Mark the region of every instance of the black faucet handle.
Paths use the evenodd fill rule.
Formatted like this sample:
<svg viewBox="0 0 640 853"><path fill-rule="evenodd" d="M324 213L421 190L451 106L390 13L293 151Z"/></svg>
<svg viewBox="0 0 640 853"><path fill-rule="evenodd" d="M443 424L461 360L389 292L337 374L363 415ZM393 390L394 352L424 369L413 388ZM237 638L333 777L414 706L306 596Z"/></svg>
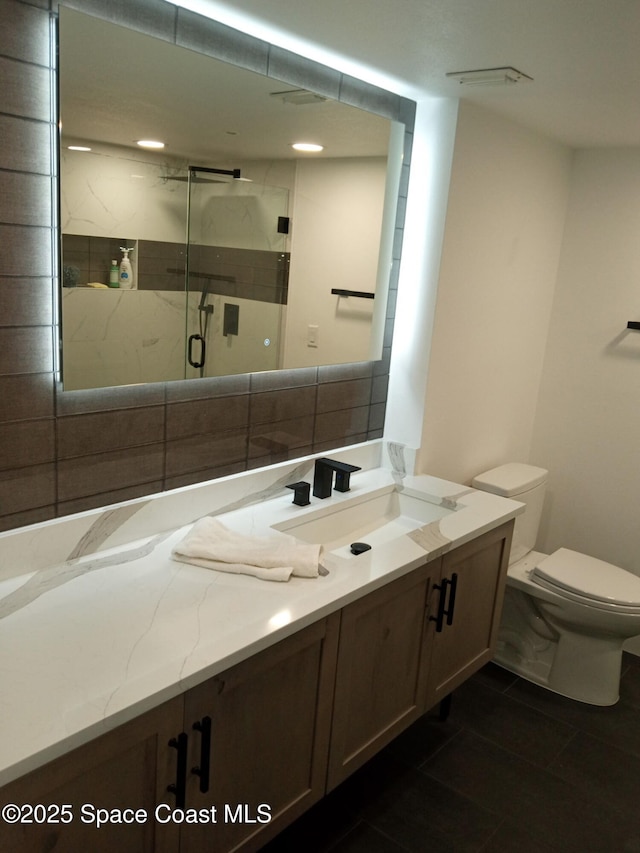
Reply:
<svg viewBox="0 0 640 853"><path fill-rule="evenodd" d="M334 487L335 490L341 492L346 492L350 490L350 474L361 469L357 466L346 466L347 470L340 468L336 468L336 473Z"/></svg>
<svg viewBox="0 0 640 853"><path fill-rule="evenodd" d="M335 477L334 490L341 492L346 492L350 490L350 477L351 473L362 469L358 466L352 465L343 462L332 460L325 460L328 467L335 471Z"/></svg>
<svg viewBox="0 0 640 853"><path fill-rule="evenodd" d="M310 504L310 484L305 481L301 481L287 485L286 487L294 491L293 504L300 506L305 506Z"/></svg>

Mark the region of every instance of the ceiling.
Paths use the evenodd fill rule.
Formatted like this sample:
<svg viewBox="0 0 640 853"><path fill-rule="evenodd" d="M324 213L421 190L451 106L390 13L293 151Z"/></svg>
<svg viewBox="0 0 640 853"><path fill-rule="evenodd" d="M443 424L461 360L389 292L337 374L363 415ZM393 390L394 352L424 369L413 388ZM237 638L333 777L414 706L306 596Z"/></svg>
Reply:
<svg viewBox="0 0 640 853"><path fill-rule="evenodd" d="M308 43L310 56L318 46L337 56L349 58L391 79L397 92L417 99L426 95L470 98L572 147L640 145L640 0L323 0L317 4L295 0L234 0L226 3L213 0L184 0L181 4L234 25L239 14L249 15L257 24L253 34L260 35L260 23ZM534 78L534 82L512 86L464 88L444 76L448 71L511 65Z"/></svg>
<svg viewBox="0 0 640 853"><path fill-rule="evenodd" d="M276 93L291 91L294 87L215 59L63 7L60 11L60 108L63 143L87 143L93 151L105 153L104 144L136 150L136 139L160 139L167 145L160 158L184 160L201 166L236 167L248 160L286 160L301 156L290 147L294 141L317 142L325 146L322 157L362 157L386 155L389 143L390 121L329 99L294 105Z"/></svg>

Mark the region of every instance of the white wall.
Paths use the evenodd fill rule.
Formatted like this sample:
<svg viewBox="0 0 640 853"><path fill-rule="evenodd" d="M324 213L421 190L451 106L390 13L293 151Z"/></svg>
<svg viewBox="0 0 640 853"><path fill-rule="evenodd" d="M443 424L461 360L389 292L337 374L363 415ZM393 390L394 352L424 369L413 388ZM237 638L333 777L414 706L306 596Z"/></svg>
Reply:
<svg viewBox="0 0 640 853"><path fill-rule="evenodd" d="M540 547L547 551L563 545L583 551L640 574L640 537L638 489L640 482L640 332L626 331L627 320L640 320L640 148L578 151L575 160L567 222L532 447L532 461L551 469L550 491Z"/></svg>
<svg viewBox="0 0 640 853"><path fill-rule="evenodd" d="M459 112L426 391L425 410L417 469L458 482L469 482L473 475L508 460L530 460L532 434L564 225L570 177L571 152L564 147L481 108L462 101Z"/></svg>
<svg viewBox="0 0 640 853"><path fill-rule="evenodd" d="M375 293L385 191L387 158L367 158L332 158L298 161L292 217L291 259L283 367L297 367L369 360L374 300L339 297L331 294L332 287ZM318 327L317 346L309 347L307 340L309 324Z"/></svg>

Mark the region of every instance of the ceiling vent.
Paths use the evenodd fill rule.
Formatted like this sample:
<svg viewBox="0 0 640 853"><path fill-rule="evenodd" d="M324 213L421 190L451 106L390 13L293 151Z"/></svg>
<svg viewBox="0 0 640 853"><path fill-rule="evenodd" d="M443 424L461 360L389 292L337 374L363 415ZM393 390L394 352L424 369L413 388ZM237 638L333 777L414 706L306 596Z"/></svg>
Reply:
<svg viewBox="0 0 640 853"><path fill-rule="evenodd" d="M446 73L447 77L458 81L460 84L469 86L482 85L489 86L510 85L522 82L532 82L533 78L526 74L510 66L502 67L461 71L451 72Z"/></svg>
<svg viewBox="0 0 640 853"><path fill-rule="evenodd" d="M295 90L281 91L271 93L271 97L281 99L283 102L298 106L308 104L326 102L327 98L307 90L303 89L293 89Z"/></svg>

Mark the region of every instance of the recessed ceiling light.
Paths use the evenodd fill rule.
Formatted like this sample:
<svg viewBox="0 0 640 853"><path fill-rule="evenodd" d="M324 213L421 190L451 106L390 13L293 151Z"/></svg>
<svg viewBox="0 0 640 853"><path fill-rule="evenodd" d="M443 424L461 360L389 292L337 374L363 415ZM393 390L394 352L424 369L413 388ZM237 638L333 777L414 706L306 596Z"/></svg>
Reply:
<svg viewBox="0 0 640 853"><path fill-rule="evenodd" d="M533 78L526 74L510 66L501 67L452 72L448 72L445 76L455 79L461 84L468 85L509 85L521 82L532 82Z"/></svg>
<svg viewBox="0 0 640 853"><path fill-rule="evenodd" d="M307 152L319 152L323 150L324 146L314 143L309 143L300 142L296 143L293 143L291 147L298 151Z"/></svg>
<svg viewBox="0 0 640 853"><path fill-rule="evenodd" d="M90 147L75 145L68 145L68 150L84 152L89 152L92 150Z"/></svg>
<svg viewBox="0 0 640 853"><path fill-rule="evenodd" d="M161 149L165 147L165 143L157 140L138 140L137 143L140 147L152 149Z"/></svg>

